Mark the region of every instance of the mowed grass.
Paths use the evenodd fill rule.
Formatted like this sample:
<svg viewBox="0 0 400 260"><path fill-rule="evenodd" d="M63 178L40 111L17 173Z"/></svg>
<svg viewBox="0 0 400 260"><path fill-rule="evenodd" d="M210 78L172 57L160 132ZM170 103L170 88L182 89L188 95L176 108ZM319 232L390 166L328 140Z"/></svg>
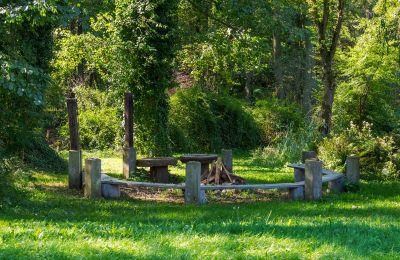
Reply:
<svg viewBox="0 0 400 260"><path fill-rule="evenodd" d="M0 259L41 259L45 258L62 259L76 259L87 258L96 259L139 258L158 259L194 258L203 259L212 258L227 259L256 258L307 259L362 259L367 258L400 259L400 183L363 183L359 193L329 194L324 196L323 200L316 202L273 200L269 202L239 203L212 203L202 206L192 206L176 203L155 202L134 199L106 200L91 200L83 198L81 192L67 190L67 176L35 171L26 186L24 199L4 205L0 208ZM235 163L236 173L245 177L250 181L259 183L265 181L278 182L291 180L291 174L285 170L281 172L272 172L257 165L253 165L246 155L240 154ZM103 168L108 167L118 173L120 159L117 155L114 159L103 160ZM182 174L182 168L178 167L172 171L178 175Z"/></svg>

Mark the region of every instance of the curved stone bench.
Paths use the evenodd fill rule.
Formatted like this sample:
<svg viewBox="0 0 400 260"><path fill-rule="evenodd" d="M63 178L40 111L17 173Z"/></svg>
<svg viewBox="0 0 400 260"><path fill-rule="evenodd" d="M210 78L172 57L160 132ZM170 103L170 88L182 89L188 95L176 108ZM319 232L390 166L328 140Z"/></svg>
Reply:
<svg viewBox="0 0 400 260"><path fill-rule="evenodd" d="M157 158L146 158L140 159L136 161L136 165L140 167L150 167L150 174L155 180L156 181L162 183L168 183L169 179L169 175L168 168L169 165L174 165L174 167L177 163L177 161L175 158L171 157L161 157Z"/></svg>
<svg viewBox="0 0 400 260"><path fill-rule="evenodd" d="M344 189L344 174L342 174L326 169L322 169L322 173L323 175L322 179L322 183L324 183L328 182L328 187L329 191L334 192L342 192ZM305 177L305 165L303 164L290 164L287 166L294 169L294 176L295 182L299 182L304 181Z"/></svg>

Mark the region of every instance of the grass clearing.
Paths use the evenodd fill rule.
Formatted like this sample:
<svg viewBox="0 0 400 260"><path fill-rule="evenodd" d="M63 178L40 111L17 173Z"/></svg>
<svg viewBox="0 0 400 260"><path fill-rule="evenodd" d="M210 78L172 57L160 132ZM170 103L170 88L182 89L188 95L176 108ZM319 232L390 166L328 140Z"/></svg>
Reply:
<svg viewBox="0 0 400 260"><path fill-rule="evenodd" d="M265 202L239 203L235 204L213 202L203 206L189 206L176 202L157 202L135 198L125 198L118 200L90 200L83 198L81 192L67 190L67 176L44 172L34 172L30 179L30 185L23 199L2 206L0 210L0 259L37 259L47 258L68 259L91 258L95 259L114 258L220 258L228 259L249 258L280 258L284 259L315 258L329 259L344 258L362 259L367 257L372 258L400 258L400 183L362 183L360 193L328 194L319 202L298 202L276 199ZM245 153L237 154L234 166L237 174L241 175L253 183L291 181L291 171L273 172L251 163ZM103 161L103 168L112 170L119 175L120 158L116 156ZM182 176L183 167L176 167L171 170L175 175Z"/></svg>

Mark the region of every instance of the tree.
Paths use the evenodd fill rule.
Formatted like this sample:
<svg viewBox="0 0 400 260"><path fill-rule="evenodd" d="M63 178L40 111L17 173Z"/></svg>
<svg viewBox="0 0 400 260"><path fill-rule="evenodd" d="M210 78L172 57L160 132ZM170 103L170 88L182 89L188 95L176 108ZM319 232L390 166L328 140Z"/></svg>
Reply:
<svg viewBox="0 0 400 260"><path fill-rule="evenodd" d="M168 133L168 103L166 90L171 87L172 68L171 63L174 56L175 46L175 17L177 2L169 0L117 0L116 5L115 23L116 33L117 49L113 74L115 87L121 90L131 90L135 96L135 104L136 142L139 146L141 153L153 156L170 155L170 149Z"/></svg>
<svg viewBox="0 0 400 260"><path fill-rule="evenodd" d="M321 109L321 114L322 124L320 129L322 136L327 136L330 132L332 124L332 108L336 89L336 85L334 69L334 59L339 40L344 18L345 0L336 0L338 1L324 0L321 2L317 0L311 0L311 14L317 33L319 54L322 70L322 80L324 91ZM336 2L336 6L334 6L334 2Z"/></svg>
<svg viewBox="0 0 400 260"><path fill-rule="evenodd" d="M1 1L0 8L0 32L1 36L0 41L0 121L3 122L0 127L0 143L15 150L22 149L32 142L35 135L41 128L42 124L45 92L49 84L49 64L52 48L52 30L62 16L61 10L65 7L54 1L34 1L21 0L17 1Z"/></svg>

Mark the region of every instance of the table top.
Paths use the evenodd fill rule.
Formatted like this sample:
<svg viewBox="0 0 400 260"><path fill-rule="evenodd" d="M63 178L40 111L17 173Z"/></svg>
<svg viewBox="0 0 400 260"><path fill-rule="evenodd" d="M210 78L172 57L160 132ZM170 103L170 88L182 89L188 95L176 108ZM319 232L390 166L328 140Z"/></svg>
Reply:
<svg viewBox="0 0 400 260"><path fill-rule="evenodd" d="M218 155L214 154L187 154L189 155L184 155L179 158L181 162L186 163L190 161L197 161L203 163L210 163L218 159Z"/></svg>
<svg viewBox="0 0 400 260"><path fill-rule="evenodd" d="M172 157L156 157L154 158L145 158L136 160L136 165L140 167L158 167L172 165L176 165L177 163L177 159Z"/></svg>

